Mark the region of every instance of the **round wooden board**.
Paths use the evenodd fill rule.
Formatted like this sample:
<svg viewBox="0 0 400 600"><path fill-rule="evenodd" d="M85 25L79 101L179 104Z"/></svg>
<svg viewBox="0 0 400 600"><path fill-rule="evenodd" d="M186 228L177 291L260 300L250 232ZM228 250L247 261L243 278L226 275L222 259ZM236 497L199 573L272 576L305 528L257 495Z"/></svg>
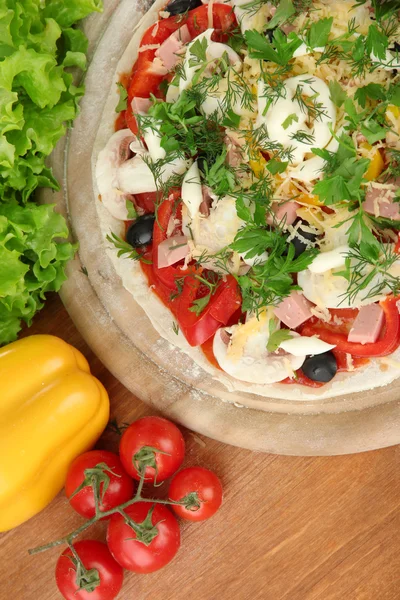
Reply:
<svg viewBox="0 0 400 600"><path fill-rule="evenodd" d="M85 28L90 40L91 63L86 78L86 93L81 106L81 113L67 139L59 144L52 157L52 164L56 177L64 182L63 189L59 194L44 192L44 201L57 203L57 208L69 218L73 237L80 242L79 256L68 265L68 281L64 284L61 295L64 303L80 332L109 370L130 390L141 399L187 427L220 441L254 450L291 455L333 455L361 452L400 443L400 420L399 385L395 384L364 392L321 401L301 402L262 398L253 394L233 393L207 375L187 356L158 336L147 317L123 286L106 253L97 215L93 191L90 159L99 119L114 79L115 68L140 18L146 11L148 4L126 0L105 0L105 13L88 18Z"/></svg>

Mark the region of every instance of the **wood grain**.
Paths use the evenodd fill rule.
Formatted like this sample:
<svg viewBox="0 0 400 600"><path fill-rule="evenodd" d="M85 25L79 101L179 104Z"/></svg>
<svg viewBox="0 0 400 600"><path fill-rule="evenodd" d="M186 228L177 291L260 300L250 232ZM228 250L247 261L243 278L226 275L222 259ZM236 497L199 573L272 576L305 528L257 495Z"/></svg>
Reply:
<svg viewBox="0 0 400 600"><path fill-rule="evenodd" d="M202 524L182 524L182 546L176 559L157 574L142 576L127 573L120 600L274 600L398 600L400 576L400 498L399 447L393 447L378 451L342 457L294 457L259 454L222 444L186 430L187 465L199 464L213 468L222 479L225 492L223 508L212 520ZM77 526L82 520L70 509L62 492L50 506L34 519L0 537L0 600L56 600L60 598L54 582L54 568L59 553L57 549L32 557L26 553L29 548L62 536ZM51 333L61 337L81 350L89 360L94 374L104 383L110 394L113 416L122 422L153 412L130 393L111 375L89 349L78 333L58 298L53 296L29 333ZM98 447L115 449L118 441L114 434L107 432L99 442ZM105 525L101 524L91 532L90 537L104 539Z"/></svg>

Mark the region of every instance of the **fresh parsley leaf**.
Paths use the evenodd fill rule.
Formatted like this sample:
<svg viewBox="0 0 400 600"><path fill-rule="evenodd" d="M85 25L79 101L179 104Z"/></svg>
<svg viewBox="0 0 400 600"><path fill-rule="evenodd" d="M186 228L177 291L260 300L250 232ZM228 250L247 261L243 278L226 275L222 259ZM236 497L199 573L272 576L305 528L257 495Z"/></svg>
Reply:
<svg viewBox="0 0 400 600"><path fill-rule="evenodd" d="M127 217L129 219L133 219L131 220L137 219L138 215L138 214L133 203L133 202L128 199L126 199Z"/></svg>
<svg viewBox="0 0 400 600"><path fill-rule="evenodd" d="M333 17L322 19L312 24L307 34L306 39L307 46L313 49L320 47L324 47L328 43L329 37L333 22Z"/></svg>
<svg viewBox="0 0 400 600"><path fill-rule="evenodd" d="M282 126L285 130L293 124L293 122L298 122L299 120L299 119L296 113L292 113L282 122Z"/></svg>
<svg viewBox="0 0 400 600"><path fill-rule="evenodd" d="M192 306L188 308L190 312L194 312L197 316L199 316L207 306L211 298L212 292L211 294L211 290L207 295L201 298L194 300Z"/></svg>
<svg viewBox="0 0 400 600"><path fill-rule="evenodd" d="M273 29L281 25L296 13L296 10L293 4L293 0L281 0L272 19L266 24L266 29Z"/></svg>
<svg viewBox="0 0 400 600"><path fill-rule="evenodd" d="M363 158L358 160L353 156L342 161L334 170L330 177L326 177L314 186L313 193L319 195L320 199L327 205L333 204L338 202L355 200L360 201L363 193L361 188L361 184L363 177L369 166L371 161L369 159Z"/></svg>
<svg viewBox="0 0 400 600"><path fill-rule="evenodd" d="M126 89L121 82L117 82L117 86L119 90L119 100L115 110L116 113L119 113L127 109L127 105L128 93Z"/></svg>
<svg viewBox="0 0 400 600"><path fill-rule="evenodd" d="M381 30L377 25L373 24L369 26L365 44L366 50L368 54L372 54L378 59L384 60L386 56L386 51L389 43L388 38L382 30Z"/></svg>
<svg viewBox="0 0 400 600"><path fill-rule="evenodd" d="M231 109L230 108L226 111L222 124L225 127L236 129L239 126L241 117Z"/></svg>
<svg viewBox="0 0 400 600"><path fill-rule="evenodd" d="M313 194L318 195L320 200L326 205L330 205L347 200L350 200L351 195L348 190L345 179L341 176L334 176L332 177L326 178L318 182L313 189Z"/></svg>
<svg viewBox="0 0 400 600"><path fill-rule="evenodd" d="M236 208L237 216L244 221L250 223L253 221L253 217L252 213L250 209L244 201L243 197L239 195L236 199Z"/></svg>
<svg viewBox="0 0 400 600"><path fill-rule="evenodd" d="M206 53L208 45L208 42L206 38L198 39L191 44L189 52L191 57L189 60L189 66L191 67L200 65L207 61Z"/></svg>
<svg viewBox="0 0 400 600"><path fill-rule="evenodd" d="M399 4L398 0L371 0L371 3L374 10L375 16L378 22L389 17L393 13L399 9Z"/></svg>
<svg viewBox="0 0 400 600"><path fill-rule="evenodd" d="M383 100L387 97L384 89L382 85L374 83L369 84L358 88L354 96L357 101L362 108L366 108L366 102L368 98L372 100Z"/></svg>
<svg viewBox="0 0 400 600"><path fill-rule="evenodd" d="M346 93L338 81L334 80L329 82L329 87L331 100L336 106L340 108L344 103L347 97Z"/></svg>
<svg viewBox="0 0 400 600"><path fill-rule="evenodd" d="M387 98L390 103L398 107L400 107L400 83L395 83L397 84L392 84L389 88Z"/></svg>
<svg viewBox="0 0 400 600"><path fill-rule="evenodd" d="M281 343L292 338L293 337L289 329L279 329L269 333L270 335L267 344L267 351L271 353L275 352L279 347ZM270 323L275 323L271 318Z"/></svg>
<svg viewBox="0 0 400 600"><path fill-rule="evenodd" d="M366 138L369 144L373 144L382 139L386 138L387 129L379 125L376 121L370 120L365 120L361 127L361 132Z"/></svg>
<svg viewBox="0 0 400 600"><path fill-rule="evenodd" d="M290 40L278 29L274 30L273 44L269 43L267 39L260 33L254 30L246 31L245 34L246 43L250 49L250 57L252 58L274 62L279 65L284 66L291 60L296 49L299 48L302 42L299 38Z"/></svg>
<svg viewBox="0 0 400 600"><path fill-rule="evenodd" d="M269 172L273 175L280 173L280 174L286 171L287 168L289 163L286 161L277 161L279 160L272 158L274 159L269 160L266 165Z"/></svg>

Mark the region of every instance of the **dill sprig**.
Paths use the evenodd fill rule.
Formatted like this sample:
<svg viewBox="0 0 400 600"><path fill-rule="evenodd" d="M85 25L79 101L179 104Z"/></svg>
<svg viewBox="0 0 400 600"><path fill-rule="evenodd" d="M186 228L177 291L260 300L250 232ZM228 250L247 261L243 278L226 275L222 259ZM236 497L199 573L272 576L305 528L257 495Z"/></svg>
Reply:
<svg viewBox="0 0 400 600"><path fill-rule="evenodd" d="M144 259L142 255L134 248L127 242L122 239L113 232L110 232L110 234L106 236L106 240L114 246L118 250L117 257L125 256L127 258L134 260L140 260L147 264L151 264L151 261Z"/></svg>
<svg viewBox="0 0 400 600"><path fill-rule="evenodd" d="M376 240L377 244L367 244L363 243L355 245L346 255L345 270L336 274L345 278L348 282L348 286L346 292L343 296L343 300L347 300L352 303L358 295L363 300L375 297L383 293L386 294L391 293L398 296L400 289L400 277L394 275L389 271L399 259L399 255L394 250L393 244L385 244L381 243ZM374 283L371 288L372 281Z"/></svg>

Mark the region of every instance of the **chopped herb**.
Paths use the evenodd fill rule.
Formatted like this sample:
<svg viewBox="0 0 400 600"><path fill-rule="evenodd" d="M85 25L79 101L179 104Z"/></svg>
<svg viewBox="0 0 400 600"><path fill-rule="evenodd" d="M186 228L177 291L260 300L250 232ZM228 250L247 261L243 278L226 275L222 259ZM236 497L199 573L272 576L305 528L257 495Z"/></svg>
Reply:
<svg viewBox="0 0 400 600"><path fill-rule="evenodd" d="M287 21L291 17L297 13L292 0L281 0L272 19L266 24L266 29L273 29L281 25Z"/></svg>
<svg viewBox="0 0 400 600"><path fill-rule="evenodd" d="M127 217L130 221L131 219L133 220L137 219L138 215L137 210L136 212L135 206L131 200L127 199L126 198Z"/></svg>
<svg viewBox="0 0 400 600"><path fill-rule="evenodd" d="M334 80L329 82L328 86L329 84L330 96L332 101L339 109L343 105L347 97L347 95L338 81Z"/></svg>
<svg viewBox="0 0 400 600"><path fill-rule="evenodd" d="M299 120L299 119L296 113L292 113L282 122L282 126L285 130L289 128L294 122L298 122Z"/></svg>
<svg viewBox="0 0 400 600"><path fill-rule="evenodd" d="M273 45L260 33L254 30L246 31L245 34L245 38L250 51L250 57L257 59L270 61L282 66L285 66L293 57L294 52L301 46L302 42L300 38L289 40L279 29L274 30Z"/></svg>
<svg viewBox="0 0 400 600"><path fill-rule="evenodd" d="M326 46L328 42L333 22L333 17L325 18L313 23L307 33L306 40L307 46L313 49Z"/></svg>
<svg viewBox="0 0 400 600"><path fill-rule="evenodd" d="M268 161L267 166L268 171L273 175L278 174L285 172L287 168L289 163L286 161L279 161L275 159L272 159Z"/></svg>
<svg viewBox="0 0 400 600"><path fill-rule="evenodd" d="M271 353L275 352L279 347L281 343L292 338L293 337L291 331L287 329L275 329L276 323L274 319L269 320L269 336L267 344L267 351Z"/></svg>
<svg viewBox="0 0 400 600"><path fill-rule="evenodd" d="M117 86L119 91L119 100L115 110L116 113L119 113L127 109L127 105L128 93L126 89L121 82L117 82Z"/></svg>
<svg viewBox="0 0 400 600"><path fill-rule="evenodd" d="M106 236L107 241L113 245L118 251L117 257L124 256L133 260L140 260L147 264L151 264L151 261L144 259L142 255L138 253L136 249L134 248L128 243L119 237L112 231L111 234Z"/></svg>

